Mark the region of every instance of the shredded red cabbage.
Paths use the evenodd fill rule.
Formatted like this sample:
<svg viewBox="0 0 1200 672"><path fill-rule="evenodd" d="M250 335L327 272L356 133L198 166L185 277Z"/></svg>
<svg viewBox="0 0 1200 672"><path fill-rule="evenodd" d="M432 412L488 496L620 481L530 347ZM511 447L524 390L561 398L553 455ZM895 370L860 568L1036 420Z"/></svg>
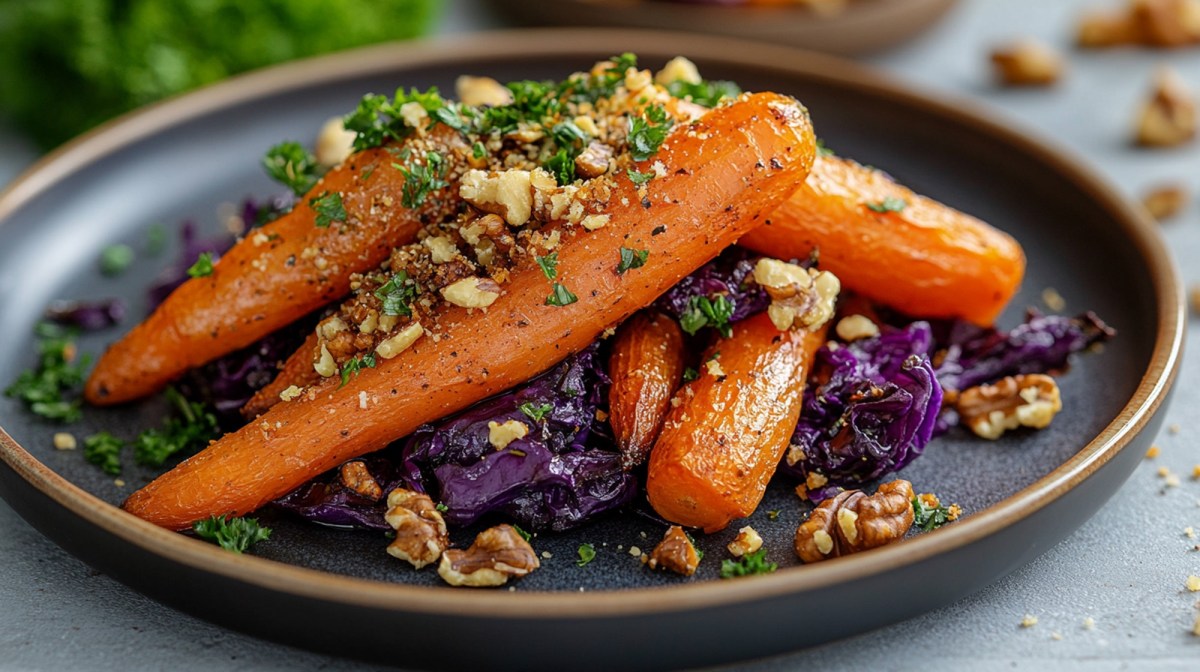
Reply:
<svg viewBox="0 0 1200 672"><path fill-rule="evenodd" d="M770 301L764 290L754 283L751 276L755 265L761 257L743 248L731 246L714 259L681 280L657 300L655 306L678 320L691 309L693 298L698 297L711 299L723 295L733 306L730 323L745 319L766 309Z"/></svg>
<svg viewBox="0 0 1200 672"><path fill-rule="evenodd" d="M47 320L64 326L75 327L85 331L96 331L116 325L123 319L126 313L126 304L119 297L94 301L54 301L47 309L44 316Z"/></svg>

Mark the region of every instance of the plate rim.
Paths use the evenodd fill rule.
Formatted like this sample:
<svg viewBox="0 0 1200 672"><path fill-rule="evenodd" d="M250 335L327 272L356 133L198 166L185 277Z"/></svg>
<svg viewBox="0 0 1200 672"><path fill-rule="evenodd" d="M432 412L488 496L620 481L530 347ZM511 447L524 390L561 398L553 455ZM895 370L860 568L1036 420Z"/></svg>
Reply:
<svg viewBox="0 0 1200 672"><path fill-rule="evenodd" d="M1166 398L1179 370L1186 321L1181 277L1154 222L1072 152L996 116L978 104L889 80L885 75L842 59L792 48L727 38L643 30L550 28L493 31L462 36L381 45L294 62L245 74L132 112L104 124L44 156L0 192L0 226L14 212L58 182L131 143L217 110L311 85L409 68L474 62L498 55L559 56L605 54L613 43L629 46L629 51L661 54L697 52L701 45L706 59L770 71L784 71L865 91L971 127L1029 154L1072 182L1115 218L1148 267L1159 313L1150 361L1129 401L1102 430L1062 464L1019 491L951 526L866 553L814 565L790 568L749 581L703 581L663 587L628 588L582 593L559 591L466 591L355 578L227 551L155 526L103 501L50 470L0 428L0 457L25 481L87 523L159 557L199 570L273 591L352 606L408 612L490 618L527 616L534 611L547 618L589 619L674 612L739 604L822 589L892 570L959 549L1017 523L1053 503L1114 458L1144 427Z"/></svg>

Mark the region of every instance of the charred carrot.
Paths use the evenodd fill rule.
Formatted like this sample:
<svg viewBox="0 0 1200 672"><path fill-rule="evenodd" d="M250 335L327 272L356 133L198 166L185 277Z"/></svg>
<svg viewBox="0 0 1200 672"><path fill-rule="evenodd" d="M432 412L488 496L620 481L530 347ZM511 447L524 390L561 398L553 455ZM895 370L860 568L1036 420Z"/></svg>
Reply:
<svg viewBox="0 0 1200 672"><path fill-rule="evenodd" d="M651 453L646 484L648 498L655 511L671 522L712 532L725 528L733 519L750 515L756 509L795 429L800 412L803 390L813 355L825 340L825 329L780 331L765 313L734 324L731 338L716 341L705 354L706 365L698 378L676 394L681 403L671 409Z"/></svg>
<svg viewBox="0 0 1200 672"><path fill-rule="evenodd" d="M671 399L682 379L685 352L682 333L676 321L658 312L641 312L628 320L618 329L609 363L609 374L612 381L609 396L609 420L626 469L631 469L645 461L665 419Z"/></svg>
<svg viewBox="0 0 1200 672"><path fill-rule="evenodd" d="M627 318L760 222L764 214L779 205L811 168L815 145L806 111L795 100L774 94L756 94L713 111L697 121L671 131L656 155L637 166L648 170L652 161L661 161L667 171L640 192L629 179L614 180L606 226L571 236L558 247L556 284L552 293L542 270L527 257L513 269L501 295L485 312L440 304L434 326L440 338L419 338L410 347L349 379L343 387L332 377L291 402L278 404L256 421L221 439L131 496L125 503L126 510L165 528L182 529L207 515L250 512L352 457L376 450L420 426L526 380L593 342L601 332ZM644 267L617 273L622 248L646 251Z"/></svg>
<svg viewBox="0 0 1200 672"><path fill-rule="evenodd" d="M98 406L121 403L153 393L185 371L232 352L348 293L351 274L376 267L396 246L413 240L425 217L435 216L456 204L449 186L429 194L417 208L405 208L396 195L402 192L406 177L390 146L361 151L327 174L289 213L245 237L226 253L207 276L192 278L177 289L148 318L117 342L100 358L85 387L86 400ZM459 134L441 125L421 138L421 147L434 147L446 154L462 155L468 151ZM463 161L447 160L447 165L461 165Z"/></svg>
<svg viewBox="0 0 1200 672"><path fill-rule="evenodd" d="M839 276L844 287L917 317L959 317L983 325L991 324L1016 292L1024 275L1025 257L1019 244L1006 234L977 219L909 190L879 171L839 157L820 156L804 185L768 219L770 223L746 235L739 244L779 258L804 258L817 249L821 267Z"/></svg>

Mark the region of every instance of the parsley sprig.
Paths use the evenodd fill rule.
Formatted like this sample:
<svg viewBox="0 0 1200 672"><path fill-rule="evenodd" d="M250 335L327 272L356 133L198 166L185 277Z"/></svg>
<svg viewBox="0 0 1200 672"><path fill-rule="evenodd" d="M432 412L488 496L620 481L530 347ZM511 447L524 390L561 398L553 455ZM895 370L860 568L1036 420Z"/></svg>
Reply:
<svg viewBox="0 0 1200 672"><path fill-rule="evenodd" d="M320 228L327 228L334 222L344 223L348 216L343 203L342 195L337 192L322 191L322 193L310 199L309 204L315 214L315 225Z"/></svg>
<svg viewBox="0 0 1200 672"><path fill-rule="evenodd" d="M518 406L518 410L535 422L540 422L550 414L553 410L553 406L548 403L536 404L531 401L526 401Z"/></svg>
<svg viewBox="0 0 1200 672"><path fill-rule="evenodd" d="M344 363L340 371L340 377L341 381L339 387L344 387L349 381L352 375L357 375L363 368L375 368L377 362L375 353L371 352L363 355L352 358Z"/></svg>
<svg viewBox="0 0 1200 672"><path fill-rule="evenodd" d="M447 169L443 156L436 152L430 151L426 153L424 163L419 163L414 160L409 160L405 164L393 163L393 167L397 168L405 177L405 182L402 188L401 201L405 208L416 208L423 204L430 193L449 185L445 180Z"/></svg>
<svg viewBox="0 0 1200 672"><path fill-rule="evenodd" d="M435 86L423 91L411 88L407 93L402 89L398 90L393 98L378 94L367 94L361 100L355 111L344 117L343 123L346 130L356 133L353 147L356 152L382 145L387 142L404 138L413 130L401 115L400 110L403 105L410 102L417 102L433 117L446 103Z"/></svg>
<svg viewBox="0 0 1200 672"><path fill-rule="evenodd" d="M204 447L220 433L216 418L202 403L189 401L174 388L168 388L165 396L174 408L175 414L165 420L161 428L145 430L133 441L134 459L143 466L161 467L169 457L182 453L192 453Z"/></svg>
<svg viewBox="0 0 1200 672"><path fill-rule="evenodd" d="M262 165L270 177L288 187L298 196L302 196L313 188L324 172L316 157L299 143L294 141L285 141L270 148L263 158Z"/></svg>
<svg viewBox="0 0 1200 672"><path fill-rule="evenodd" d="M37 345L39 360L35 367L22 373L5 391L5 395L20 400L35 414L48 420L70 423L81 419L81 402L77 399L68 399L66 395L75 392L83 382L89 361L87 357L78 357L75 339L77 332L49 323L39 323L35 331L39 339Z"/></svg>
<svg viewBox="0 0 1200 672"><path fill-rule="evenodd" d="M706 80L696 83L692 83L681 80L677 80L667 85L668 91L675 97L687 99L696 104L710 108L715 106L721 101L727 98L734 98L742 92L740 88L735 82L718 80Z"/></svg>
<svg viewBox="0 0 1200 672"><path fill-rule="evenodd" d="M578 559L575 564L579 567L587 566L596 556L596 551L593 545L589 543L584 543L577 548Z"/></svg>
<svg viewBox="0 0 1200 672"><path fill-rule="evenodd" d="M723 559L719 578L726 579L761 574L773 573L778 567L777 563L766 560L766 548L747 554L736 560L730 559Z"/></svg>
<svg viewBox="0 0 1200 672"><path fill-rule="evenodd" d="M578 297L563 285L554 281L552 288L552 292L545 301L545 305L561 307L572 304L578 301Z"/></svg>
<svg viewBox="0 0 1200 672"><path fill-rule="evenodd" d="M382 311L385 315L398 316L412 316L411 305L418 293L418 288L415 282L411 280L405 271L399 271L383 285L374 292L374 296L382 302Z"/></svg>
<svg viewBox="0 0 1200 672"><path fill-rule="evenodd" d="M620 258L616 270L617 274L621 275L630 270L640 268L645 265L649 254L649 249L631 249L623 246L619 248Z"/></svg>
<svg viewBox="0 0 1200 672"><path fill-rule="evenodd" d="M222 517L213 516L193 523L193 531L198 537L215 543L225 550L240 554L244 552L256 543L270 538L272 530L259 524L257 520L252 518L232 517L227 515Z"/></svg>
<svg viewBox="0 0 1200 672"><path fill-rule="evenodd" d="M122 470L120 454L124 446L125 442L105 430L84 438L83 444L83 456L89 462L99 467L106 473L113 476L119 475Z"/></svg>
<svg viewBox="0 0 1200 672"><path fill-rule="evenodd" d="M205 251L199 254L197 259L187 271L187 275L192 278L197 278L210 276L214 272L213 253Z"/></svg>
<svg viewBox="0 0 1200 672"><path fill-rule="evenodd" d="M643 116L633 117L630 121L630 129L628 141L632 158L636 161L643 161L655 155L667 136L674 123L662 106L654 105L646 109Z"/></svg>
<svg viewBox="0 0 1200 672"><path fill-rule="evenodd" d="M706 325L718 330L722 337L729 338L732 334L732 327L730 323L734 310L734 305L725 295L716 295L712 298L697 295L690 298L687 307L679 319L681 328L689 335L693 335Z"/></svg>

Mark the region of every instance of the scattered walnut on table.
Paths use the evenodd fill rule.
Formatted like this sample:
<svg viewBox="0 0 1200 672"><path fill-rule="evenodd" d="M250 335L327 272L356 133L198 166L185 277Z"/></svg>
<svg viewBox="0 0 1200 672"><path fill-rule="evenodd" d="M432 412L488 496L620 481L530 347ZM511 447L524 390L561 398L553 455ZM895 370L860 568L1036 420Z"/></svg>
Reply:
<svg viewBox="0 0 1200 672"><path fill-rule="evenodd" d="M1044 43L1033 39L1022 39L991 51L991 58L998 81L1008 86L1023 86L1028 85L1041 86L1053 84L1059 80L1064 69L1064 63L1060 54Z"/></svg>
<svg viewBox="0 0 1200 672"><path fill-rule="evenodd" d="M1139 144L1152 147L1170 147L1179 145L1194 139L1197 126L1197 106L1192 92L1178 73L1169 67L1162 66L1156 75L1151 97L1143 104L1137 120L1136 139Z"/></svg>
<svg viewBox="0 0 1200 672"><path fill-rule="evenodd" d="M731 555L739 557L758 551L763 546L763 541L758 532L748 525L739 530L738 535L726 546Z"/></svg>
<svg viewBox="0 0 1200 672"><path fill-rule="evenodd" d="M1093 11L1086 14L1080 19L1077 31L1077 42L1081 47L1098 48L1138 44L1151 47L1172 48L1187 46L1200 42L1200 0L1130 0L1124 7L1115 11Z"/></svg>
<svg viewBox="0 0 1200 672"><path fill-rule="evenodd" d="M914 516L912 501L914 493L910 482L899 479L880 485L875 495L869 496L858 490L845 491L822 502L797 529L794 544L796 553L803 562L812 563L882 546L902 538L913 524Z"/></svg>
<svg viewBox="0 0 1200 672"><path fill-rule="evenodd" d="M511 525L504 524L482 531L467 550L449 549L444 551L438 569L439 575L449 584L455 586L486 587L503 585L512 577L522 577L540 567L540 561L529 543Z"/></svg>
<svg viewBox="0 0 1200 672"><path fill-rule="evenodd" d="M650 554L647 564L651 569L663 568L689 577L696 572L700 559L699 554L691 540L680 526L674 525L668 529L663 538Z"/></svg>
<svg viewBox="0 0 1200 672"><path fill-rule="evenodd" d="M388 494L385 519L396 531L396 536L387 549L388 554L411 563L417 570L436 561L449 546L448 532L444 519L428 495L397 487Z"/></svg>
<svg viewBox="0 0 1200 672"><path fill-rule="evenodd" d="M1173 217L1189 202L1190 195L1186 186L1178 183L1173 183L1152 188L1143 195L1141 201L1146 210L1157 220L1163 220Z"/></svg>
<svg viewBox="0 0 1200 672"><path fill-rule="evenodd" d="M962 391L957 399L956 408L964 424L980 437L990 439L998 439L1005 431L1025 426L1038 429L1047 427L1062 407L1059 389L1053 378L1043 374L1025 374L1003 378L993 384L985 384Z"/></svg>

